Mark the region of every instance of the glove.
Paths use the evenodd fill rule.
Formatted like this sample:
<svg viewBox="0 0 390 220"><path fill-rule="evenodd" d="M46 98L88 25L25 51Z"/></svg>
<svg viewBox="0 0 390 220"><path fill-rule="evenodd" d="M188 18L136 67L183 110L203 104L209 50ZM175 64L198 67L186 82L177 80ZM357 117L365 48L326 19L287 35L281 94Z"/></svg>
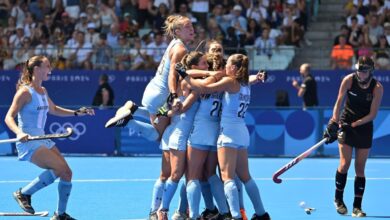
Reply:
<svg viewBox="0 0 390 220"><path fill-rule="evenodd" d="M171 107L173 103L174 99L178 98L178 97L177 93L170 93L169 96L168 96L166 101L167 107L166 107L167 109Z"/></svg>
<svg viewBox="0 0 390 220"><path fill-rule="evenodd" d="M184 65L181 63L176 63L175 65L175 69L178 73L183 79L187 77L185 76L188 76L187 72L186 74L186 69Z"/></svg>
<svg viewBox="0 0 390 220"><path fill-rule="evenodd" d="M74 111L74 115L76 116L88 114L93 111L93 109L88 107L82 107L78 109L79 110Z"/></svg>
<svg viewBox="0 0 390 220"><path fill-rule="evenodd" d="M156 116L159 117L159 116L168 117L168 110L169 112L168 106L164 105L158 109Z"/></svg>
<svg viewBox="0 0 390 220"><path fill-rule="evenodd" d="M268 77L268 73L264 70L260 70L260 73L263 74L263 82L266 82Z"/></svg>
<svg viewBox="0 0 390 220"><path fill-rule="evenodd" d="M338 123L331 121L329 121L329 122L325 131L324 130L323 138L325 138L327 139L325 143L327 144L332 143L337 140L337 133L339 129Z"/></svg>

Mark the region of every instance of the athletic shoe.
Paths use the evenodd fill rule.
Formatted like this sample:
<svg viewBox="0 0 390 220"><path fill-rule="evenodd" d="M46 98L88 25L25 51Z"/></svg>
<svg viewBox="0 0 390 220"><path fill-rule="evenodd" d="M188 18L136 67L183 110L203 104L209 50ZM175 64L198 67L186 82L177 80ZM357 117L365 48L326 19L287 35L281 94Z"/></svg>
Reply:
<svg viewBox="0 0 390 220"><path fill-rule="evenodd" d="M150 212L149 215L148 220L158 220L157 212L155 210L154 212Z"/></svg>
<svg viewBox="0 0 390 220"><path fill-rule="evenodd" d="M35 211L31 205L31 195L25 195L21 193L21 188L12 194L14 198L22 209L26 212L34 215Z"/></svg>
<svg viewBox="0 0 390 220"><path fill-rule="evenodd" d="M105 125L105 128L114 127L125 127L130 120L133 119L133 118L129 109L121 107L117 110L116 114L113 118L109 119Z"/></svg>
<svg viewBox="0 0 390 220"><path fill-rule="evenodd" d="M241 217L242 215L243 220L248 220L245 210L246 209L241 208L243 209L240 209Z"/></svg>
<svg viewBox="0 0 390 220"><path fill-rule="evenodd" d="M216 219L218 217L219 213L218 209L215 206L213 210L210 210L206 208L201 214L201 219L205 220L209 220Z"/></svg>
<svg viewBox="0 0 390 220"><path fill-rule="evenodd" d="M160 210L158 211L157 212L158 220L168 220L168 210Z"/></svg>
<svg viewBox="0 0 390 220"><path fill-rule="evenodd" d="M220 220L231 220L232 217L231 217L230 213L226 213L224 214L219 214L217 218L215 219Z"/></svg>
<svg viewBox="0 0 390 220"><path fill-rule="evenodd" d="M172 220L186 220L188 219L188 215L186 213L182 213L177 210L176 210L174 214L172 216Z"/></svg>
<svg viewBox="0 0 390 220"><path fill-rule="evenodd" d="M252 220L269 220L271 219L268 213L266 211L266 213L260 216L259 216L256 214L253 215L251 219Z"/></svg>
<svg viewBox="0 0 390 220"><path fill-rule="evenodd" d="M334 202L336 209L337 213L338 213L342 215L346 215L348 211L346 206L344 202L341 200L335 200Z"/></svg>
<svg viewBox="0 0 390 220"><path fill-rule="evenodd" d="M76 220L76 219L71 217L71 216L66 213L65 212L60 215L59 215L55 212L51 219L52 220Z"/></svg>
<svg viewBox="0 0 390 220"><path fill-rule="evenodd" d="M366 213L361 210L363 209L359 208L353 208L352 217L366 217Z"/></svg>

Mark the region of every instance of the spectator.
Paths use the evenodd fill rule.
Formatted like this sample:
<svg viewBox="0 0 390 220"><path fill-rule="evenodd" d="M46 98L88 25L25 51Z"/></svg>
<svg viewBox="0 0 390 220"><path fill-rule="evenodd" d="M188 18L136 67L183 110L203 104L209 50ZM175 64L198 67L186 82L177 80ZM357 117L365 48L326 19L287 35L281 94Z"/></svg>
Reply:
<svg viewBox="0 0 390 220"><path fill-rule="evenodd" d="M131 68L132 70L147 69L148 67L147 62L148 64L148 61L145 49L142 49L141 39L140 38L136 38L134 41L134 44L130 52L132 63Z"/></svg>
<svg viewBox="0 0 390 220"><path fill-rule="evenodd" d="M376 44L378 40L378 39L384 32L383 28L379 23L378 19L379 19L377 15L374 15L369 18L369 23L367 24L369 32L369 36L372 44Z"/></svg>
<svg viewBox="0 0 390 220"><path fill-rule="evenodd" d="M70 20L74 23L78 20L80 12L80 5L81 1L79 0L63 0L63 5L64 3L65 10L69 15Z"/></svg>
<svg viewBox="0 0 390 220"><path fill-rule="evenodd" d="M100 29L101 25L101 18L99 13L98 13L94 4L88 4L86 9L87 19L90 24L91 22L95 24L96 29Z"/></svg>
<svg viewBox="0 0 390 220"><path fill-rule="evenodd" d="M259 0L253 0L250 7L246 11L246 18L249 19L247 20L252 19L259 23L262 21L267 19L268 17L268 13L266 8L261 4L260 4Z"/></svg>
<svg viewBox="0 0 390 220"><path fill-rule="evenodd" d="M114 11L109 6L108 8L107 1L109 0L106 0L101 2L99 10L99 14L101 19L101 33L107 33L111 30L110 29L112 30L112 25L117 25L119 24L119 20ZM114 45L109 44L112 46Z"/></svg>
<svg viewBox="0 0 390 220"><path fill-rule="evenodd" d="M293 80L292 82L292 86L296 88L298 91L297 93L298 97L302 97L303 99L303 108L304 110L310 107L318 106L317 85L317 84L314 78L310 73L311 67L310 69L310 64L306 63L305 63L300 66L300 68L299 73L302 78L302 82L300 86L297 80Z"/></svg>
<svg viewBox="0 0 390 220"><path fill-rule="evenodd" d="M192 6L191 9L193 15L197 20L198 24L200 24L203 28L207 27L207 17L209 10L209 1L207 0L193 0L191 6ZM245 26L246 28L246 25Z"/></svg>
<svg viewBox="0 0 390 220"><path fill-rule="evenodd" d="M351 45L353 47L357 47L359 43L358 42L360 35L364 34L363 33L362 30L362 26L359 26L357 22L357 18L356 17L352 17L351 20L351 24L350 29L351 27L351 32L347 41L347 43ZM347 36L346 34L345 36Z"/></svg>
<svg viewBox="0 0 390 220"><path fill-rule="evenodd" d="M131 14L127 12L124 15L123 20L119 25L119 29L120 33L125 35L128 38L133 38L138 36L138 24L136 20L132 18Z"/></svg>
<svg viewBox="0 0 390 220"><path fill-rule="evenodd" d="M379 69L389 70L390 68L390 47L388 42L385 36L381 36L377 45L375 45L375 50L374 55L376 66Z"/></svg>
<svg viewBox="0 0 390 220"><path fill-rule="evenodd" d="M245 45L254 45L255 43L256 38L261 35L261 30L260 26L255 19L251 18L249 18L248 21L248 26L245 39Z"/></svg>
<svg viewBox="0 0 390 220"><path fill-rule="evenodd" d="M60 27L61 25L62 15L65 11L65 9L63 5L63 1L61 0L55 0L54 4L54 8L51 9L50 14L50 15L53 20L53 24L57 25L56 26L56 27Z"/></svg>
<svg viewBox="0 0 390 220"><path fill-rule="evenodd" d="M216 17L210 17L208 20L208 33L209 39L213 39L219 42L221 42L224 40L225 36L225 34L221 27L217 22L215 18Z"/></svg>
<svg viewBox="0 0 390 220"><path fill-rule="evenodd" d="M79 21L75 26L75 30L81 31L85 33L87 33L88 22L87 15L85 12L82 12L79 17L80 17Z"/></svg>
<svg viewBox="0 0 390 220"><path fill-rule="evenodd" d="M162 32L158 32L154 34L154 41L153 41L147 45L146 53L148 56L150 60L151 68L156 70L164 54L164 52L168 45L167 44L164 40L164 38Z"/></svg>
<svg viewBox="0 0 390 220"><path fill-rule="evenodd" d="M26 3L21 1L22 0L11 0L10 2L12 6L10 13L10 16L15 18L17 26L18 25L22 25L24 24L24 20L26 16L24 11L23 8L26 9Z"/></svg>
<svg viewBox="0 0 390 220"><path fill-rule="evenodd" d="M12 48L10 49L21 47L22 45L22 41L25 36L24 35L24 29L22 25L18 25L16 28L16 33L10 36L9 41L9 46Z"/></svg>
<svg viewBox="0 0 390 220"><path fill-rule="evenodd" d="M237 49L239 46L239 41L237 35L235 34L235 30L233 27L229 27L227 30L227 34L223 42L223 44L226 49L225 48L226 55L230 56L231 55L235 53L237 53Z"/></svg>
<svg viewBox="0 0 390 220"><path fill-rule="evenodd" d="M118 23L114 23L110 25L110 30L107 34L107 42L110 47L114 48L118 46L118 36L120 35ZM104 33L106 32L102 32L100 33Z"/></svg>
<svg viewBox="0 0 390 220"><path fill-rule="evenodd" d="M358 9L356 5L354 5L351 10L351 14L350 15L347 19L347 24L350 28L351 26L351 19L352 17L356 17L357 19L357 23L359 26L363 26L365 22L365 18L362 15L358 14Z"/></svg>
<svg viewBox="0 0 390 220"><path fill-rule="evenodd" d="M130 69L131 65L130 46L126 37L124 34L120 34L122 35L119 35L119 43L117 48L115 48L114 52L115 66L117 70L126 70Z"/></svg>
<svg viewBox="0 0 390 220"><path fill-rule="evenodd" d="M54 46L51 44L49 44L49 36L44 34L41 37L40 42L41 40L41 44L37 45L35 49L35 55L41 55L46 57L51 60L55 51L54 50Z"/></svg>
<svg viewBox="0 0 390 220"><path fill-rule="evenodd" d="M35 48L31 47L31 39L27 37L25 37L22 42L22 46L15 51L13 55L14 55L13 58L17 67L25 63L26 61L27 60L34 55L34 49Z"/></svg>
<svg viewBox="0 0 390 220"><path fill-rule="evenodd" d="M353 48L349 45L346 44L346 37L342 35L339 38L339 42L341 42L337 45L333 46L331 54L331 68L334 69L350 69L352 66L352 59L354 55L354 53Z"/></svg>
<svg viewBox="0 0 390 220"><path fill-rule="evenodd" d="M150 12L154 17L152 24L152 28L154 32L159 32L163 31L164 23L166 19L169 15L169 8L163 3L159 5L158 10L151 12Z"/></svg>
<svg viewBox="0 0 390 220"><path fill-rule="evenodd" d="M261 37L258 37L255 42L255 47L257 51L257 55L265 55L269 57L269 59L272 55L272 52L273 50L276 46L275 40L271 39L270 39L269 35L270 31L269 29L264 29L262 33Z"/></svg>
<svg viewBox="0 0 390 220"><path fill-rule="evenodd" d="M384 35L386 38L388 43L389 41L390 43L390 22L386 22L384 25Z"/></svg>
<svg viewBox="0 0 390 220"><path fill-rule="evenodd" d="M239 40L240 45L243 46L245 41L245 35L247 31L247 19L241 15L242 9L243 8L239 5L235 5L233 8L232 17L230 25L235 29L235 32Z"/></svg>
<svg viewBox="0 0 390 220"><path fill-rule="evenodd" d="M95 33L96 27L95 23L91 22L87 24L87 31L85 35L85 41L86 43L90 43L92 45L96 45L98 43L99 39L99 33Z"/></svg>
<svg viewBox="0 0 390 220"><path fill-rule="evenodd" d="M92 50L92 45L89 43L85 43L85 34L82 32L78 31L77 33L76 40L77 40L76 47L72 48L70 52L70 55L67 61L67 68L81 69L85 69L89 70L92 66L91 62Z"/></svg>
<svg viewBox="0 0 390 220"><path fill-rule="evenodd" d="M339 36L342 35L346 36L347 42L348 45L349 43L350 30L346 24L342 24L344 25L341 25L340 30L340 34L335 37L334 41L333 46L339 44Z"/></svg>
<svg viewBox="0 0 390 220"><path fill-rule="evenodd" d="M70 39L73 32L75 28L75 26L72 22L70 18L68 13L67 12L63 12L61 16L61 20L60 27L64 33L65 37L66 40Z"/></svg>
<svg viewBox="0 0 390 220"><path fill-rule="evenodd" d="M69 56L68 51L69 53L69 49L67 50L66 51L65 44L65 39L63 35L61 35L57 37L55 43L56 41L56 47L54 51L54 62L52 62L52 64L53 68L61 70L64 70L66 66L66 61Z"/></svg>
<svg viewBox="0 0 390 220"><path fill-rule="evenodd" d="M51 9L50 8L50 7L46 2L45 0L35 0L37 1L32 1L29 5L29 10L35 17L38 22L42 22L44 20L44 16L47 14L50 14Z"/></svg>
<svg viewBox="0 0 390 220"><path fill-rule="evenodd" d="M99 40L97 44L93 45L94 51L93 50L94 56L94 69L101 70L109 70L111 66L111 59L113 56L113 51L111 47L107 44L107 34L103 33L99 33Z"/></svg>

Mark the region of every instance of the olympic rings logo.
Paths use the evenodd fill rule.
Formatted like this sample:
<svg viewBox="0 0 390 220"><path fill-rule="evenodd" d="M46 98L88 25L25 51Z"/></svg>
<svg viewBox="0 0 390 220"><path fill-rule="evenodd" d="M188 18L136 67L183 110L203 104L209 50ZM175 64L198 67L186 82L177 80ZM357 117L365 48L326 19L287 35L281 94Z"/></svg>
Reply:
<svg viewBox="0 0 390 220"><path fill-rule="evenodd" d="M70 127L73 131L73 135L68 138L71 140L78 140L80 137L81 136L85 134L87 130L86 126L84 123L78 122L74 125L73 124L69 122L65 122L65 123L61 125L60 123L56 122L50 124L49 129L50 133L62 133L66 132L66 128Z"/></svg>

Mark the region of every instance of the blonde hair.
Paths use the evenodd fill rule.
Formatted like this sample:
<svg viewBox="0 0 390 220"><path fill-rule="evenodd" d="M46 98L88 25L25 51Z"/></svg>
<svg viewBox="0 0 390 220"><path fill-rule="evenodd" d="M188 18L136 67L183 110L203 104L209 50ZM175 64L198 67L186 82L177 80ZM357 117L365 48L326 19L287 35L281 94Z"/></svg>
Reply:
<svg viewBox="0 0 390 220"><path fill-rule="evenodd" d="M237 67L236 80L240 83L246 85L248 84L249 80L249 72L248 68L249 66L249 62L248 57L242 54L233 54L231 60L231 64Z"/></svg>
<svg viewBox="0 0 390 220"><path fill-rule="evenodd" d="M171 15L165 20L165 24L163 28L165 32L165 34L169 37L174 38L176 37L175 30L178 29L182 28L184 24L184 21L189 20L189 18L185 16L179 15Z"/></svg>
<svg viewBox="0 0 390 220"><path fill-rule="evenodd" d="M40 66L46 58L46 57L42 55L38 55L32 57L26 61L24 66L20 77L17 83L17 89L18 89L23 85L29 85L32 81L33 73L35 65L36 66Z"/></svg>

